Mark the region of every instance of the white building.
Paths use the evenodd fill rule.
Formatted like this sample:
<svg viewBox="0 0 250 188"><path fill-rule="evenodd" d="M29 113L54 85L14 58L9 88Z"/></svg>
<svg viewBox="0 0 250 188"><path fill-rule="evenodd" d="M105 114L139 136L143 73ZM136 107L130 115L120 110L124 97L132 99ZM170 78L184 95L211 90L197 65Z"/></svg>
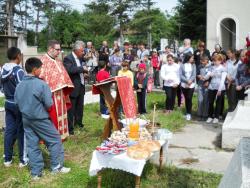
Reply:
<svg viewBox="0 0 250 188"><path fill-rule="evenodd" d="M250 0L207 0L207 48L212 51L214 50L214 45L217 43L221 45L224 50L226 50L230 48L234 48L239 49L244 48L246 43L245 39L247 35L250 30L250 18L249 14L250 6Z"/></svg>

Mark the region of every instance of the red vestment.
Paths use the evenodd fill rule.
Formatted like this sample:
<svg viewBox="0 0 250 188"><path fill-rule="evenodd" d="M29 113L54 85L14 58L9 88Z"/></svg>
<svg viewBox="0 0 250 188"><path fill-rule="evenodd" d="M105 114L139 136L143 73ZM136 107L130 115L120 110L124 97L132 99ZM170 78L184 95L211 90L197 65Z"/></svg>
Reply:
<svg viewBox="0 0 250 188"><path fill-rule="evenodd" d="M42 63L43 63L41 72L40 77L42 79L48 84L51 90L52 94L53 102L54 102L49 112L52 121L55 126L60 134L63 141L67 136L69 136L68 126L67 111L71 106L70 102L69 95L72 91L74 87L72 82L67 72L64 67L62 62L60 60L51 58L47 53L46 55L42 56L41 59Z"/></svg>

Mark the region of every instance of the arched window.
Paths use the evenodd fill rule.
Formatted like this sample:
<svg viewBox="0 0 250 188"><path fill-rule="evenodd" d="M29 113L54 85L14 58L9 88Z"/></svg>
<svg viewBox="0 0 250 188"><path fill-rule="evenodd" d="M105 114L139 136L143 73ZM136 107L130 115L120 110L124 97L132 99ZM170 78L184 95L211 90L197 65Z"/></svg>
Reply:
<svg viewBox="0 0 250 188"><path fill-rule="evenodd" d="M225 50L227 50L231 48L234 49L236 48L236 22L231 18L224 18L220 23L220 35L222 47Z"/></svg>

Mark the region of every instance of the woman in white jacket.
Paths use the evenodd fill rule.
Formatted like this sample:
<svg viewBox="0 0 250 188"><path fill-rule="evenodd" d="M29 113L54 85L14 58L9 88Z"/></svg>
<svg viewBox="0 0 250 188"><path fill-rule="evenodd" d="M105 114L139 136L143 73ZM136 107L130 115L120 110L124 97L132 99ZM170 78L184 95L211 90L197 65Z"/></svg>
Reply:
<svg viewBox="0 0 250 188"><path fill-rule="evenodd" d="M169 54L167 57L167 63L162 66L160 75L164 82L163 87L165 91L166 95L166 114L167 114L171 113L174 108L175 100L176 96L177 88L180 82L180 72L179 74L180 67L178 64L174 63L174 59L173 55Z"/></svg>
<svg viewBox="0 0 250 188"><path fill-rule="evenodd" d="M222 106L222 102L225 92L225 80L227 75L226 68L221 64L223 60L223 56L221 54L217 54L213 56L213 60L214 64L211 68L211 70L209 71L205 77L206 80L210 78L210 83L208 87L208 99L209 103L208 116L207 123L212 123L210 122L217 123L219 122L219 115L221 111ZM214 107L214 102L216 103L215 108Z"/></svg>

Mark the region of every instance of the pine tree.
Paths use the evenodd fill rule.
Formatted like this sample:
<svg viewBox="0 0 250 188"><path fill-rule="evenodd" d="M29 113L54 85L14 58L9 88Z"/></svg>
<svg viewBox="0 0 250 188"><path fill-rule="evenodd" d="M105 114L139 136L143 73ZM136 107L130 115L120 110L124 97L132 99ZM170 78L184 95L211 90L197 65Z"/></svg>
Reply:
<svg viewBox="0 0 250 188"><path fill-rule="evenodd" d="M205 40L206 38L206 0L178 0L179 2L178 7L177 5L177 10L180 34L180 39L189 38L195 40L202 39L200 40Z"/></svg>

